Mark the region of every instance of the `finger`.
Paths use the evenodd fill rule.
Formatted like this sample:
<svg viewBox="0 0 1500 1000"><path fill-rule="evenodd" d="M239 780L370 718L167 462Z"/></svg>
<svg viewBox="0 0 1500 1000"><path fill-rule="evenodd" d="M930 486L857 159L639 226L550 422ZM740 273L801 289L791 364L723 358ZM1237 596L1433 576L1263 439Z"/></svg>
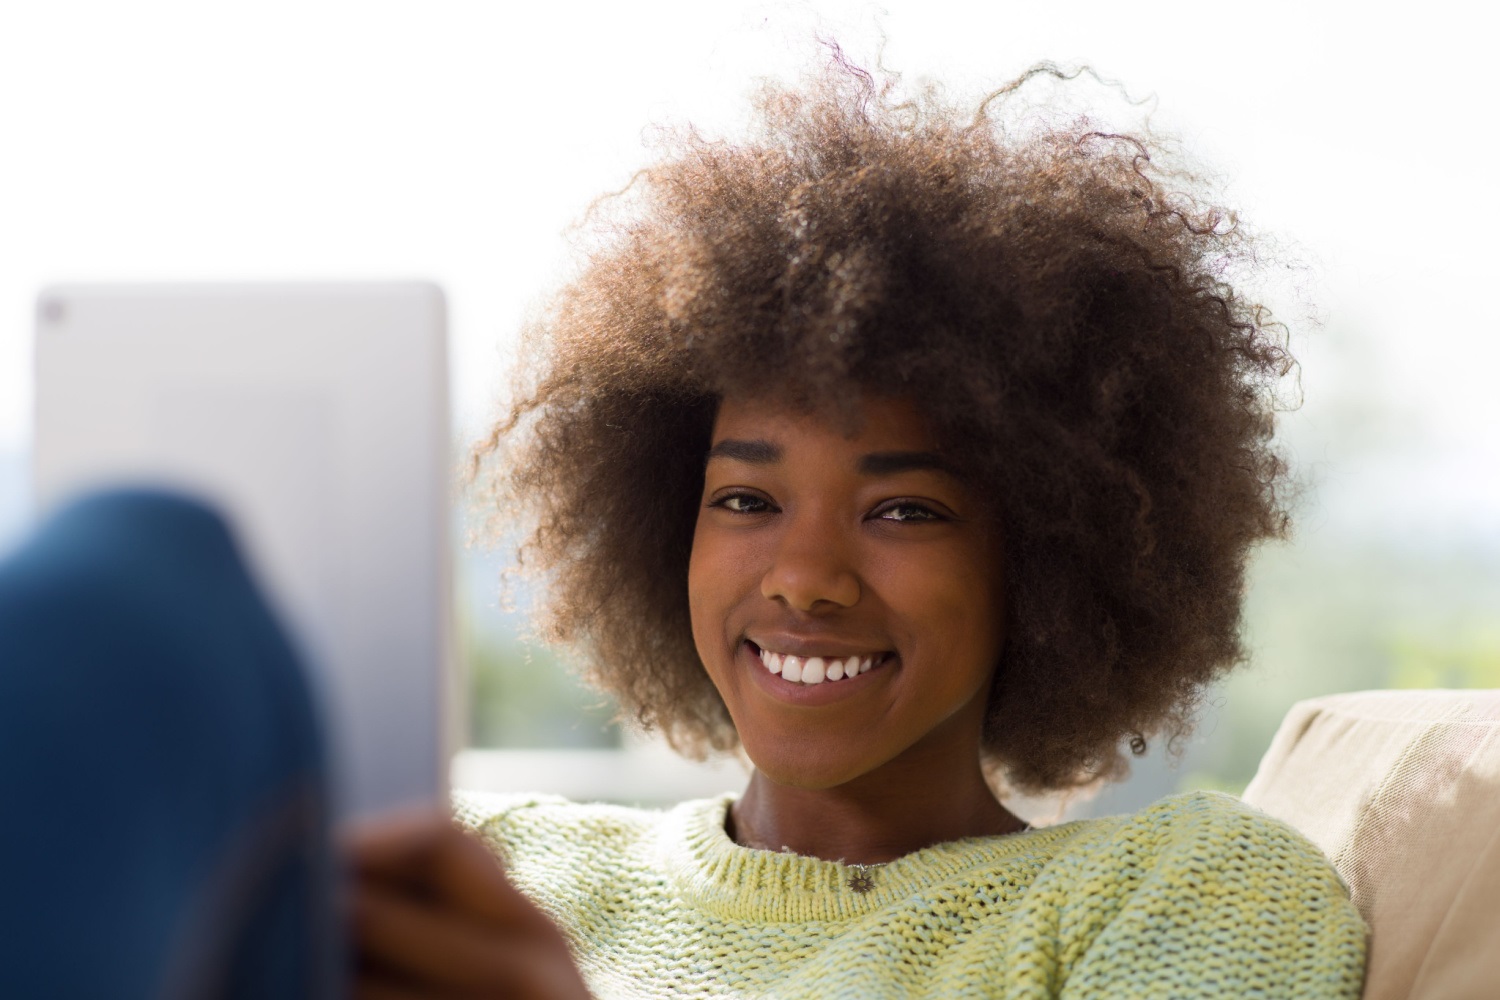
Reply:
<svg viewBox="0 0 1500 1000"><path fill-rule="evenodd" d="M509 881L493 851L476 837L455 829L451 837L446 837L430 857L431 884L444 901L482 921L498 928L545 928L561 937L545 914Z"/></svg>
<svg viewBox="0 0 1500 1000"><path fill-rule="evenodd" d="M566 952L559 958L545 951L517 951L512 969L515 975L512 997L536 998L536 1000L593 1000L578 970Z"/></svg>
<svg viewBox="0 0 1500 1000"><path fill-rule="evenodd" d="M502 996L510 1000L593 1000L576 969L558 963L541 961L535 953L529 955L518 950L513 953L517 963L510 971L510 978L501 983L450 994L445 988L440 994L432 986L393 981L377 972L366 971L357 978L351 996L354 1000L435 1000L437 996L473 998Z"/></svg>
<svg viewBox="0 0 1500 1000"><path fill-rule="evenodd" d="M356 883L378 883L416 900L431 901L464 913L496 929L527 931L563 940L549 919L508 881L494 852L476 837L461 830L445 818L418 811L367 822L349 830L346 841L353 846Z"/></svg>
<svg viewBox="0 0 1500 1000"><path fill-rule="evenodd" d="M408 985L395 983L383 977L370 973L363 973L356 979L350 996L355 1000L432 1000L432 992Z"/></svg>
<svg viewBox="0 0 1500 1000"><path fill-rule="evenodd" d="M427 807L406 810L352 823L340 831L340 844L358 872L373 874L387 873L407 875L414 866L420 866L454 828L447 813Z"/></svg>
<svg viewBox="0 0 1500 1000"><path fill-rule="evenodd" d="M361 962L427 985L458 990L494 990L518 980L517 951L538 955L545 953L572 965L566 950L548 937L504 935L450 912L411 901L405 896L367 884L355 895L353 916L356 945Z"/></svg>

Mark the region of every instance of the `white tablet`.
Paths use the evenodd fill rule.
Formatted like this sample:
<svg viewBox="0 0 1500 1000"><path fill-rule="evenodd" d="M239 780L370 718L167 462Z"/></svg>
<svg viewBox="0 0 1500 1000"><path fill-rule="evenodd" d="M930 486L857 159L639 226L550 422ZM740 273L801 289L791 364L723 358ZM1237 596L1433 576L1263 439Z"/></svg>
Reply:
<svg viewBox="0 0 1500 1000"><path fill-rule="evenodd" d="M331 285L75 286L49 288L39 296L36 325L35 483L39 513L91 487L146 483L176 488L209 500L229 519L255 575L308 662L332 737L336 814L344 817L443 798L455 730L447 721L456 693L451 687L450 446L444 297L438 287L419 283Z"/></svg>

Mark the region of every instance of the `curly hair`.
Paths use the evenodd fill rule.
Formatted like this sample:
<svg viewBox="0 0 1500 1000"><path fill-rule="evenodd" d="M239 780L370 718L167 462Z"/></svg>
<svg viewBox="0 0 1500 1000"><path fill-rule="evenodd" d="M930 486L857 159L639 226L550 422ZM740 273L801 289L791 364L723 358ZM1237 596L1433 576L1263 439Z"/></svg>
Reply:
<svg viewBox="0 0 1500 1000"><path fill-rule="evenodd" d="M987 768L1014 788L1042 792L1120 776L1128 769L1122 745L1143 754L1146 737L1186 735L1205 686L1244 659L1238 630L1245 563L1254 542L1286 533L1286 466L1272 447L1276 383L1292 369L1279 325L1227 282L1228 268L1255 258L1234 216L1199 199L1195 175L1161 166L1162 140L1100 131L1085 118L1015 129L995 115L1032 76L1065 74L1040 65L965 111L932 86L910 102L836 53L827 70L795 85L766 84L756 102L755 126L744 141L715 141L689 129L667 134L660 159L590 211L578 274L531 321L517 396L472 457L496 517L532 512L519 557L552 584L538 623L545 638L583 648L585 678L690 756L737 746L733 725L695 650L690 631L687 570L711 426L723 396L771 389L790 406L812 408L863 391L914 398L1001 520L1006 540L1006 640L989 699L981 749Z"/></svg>

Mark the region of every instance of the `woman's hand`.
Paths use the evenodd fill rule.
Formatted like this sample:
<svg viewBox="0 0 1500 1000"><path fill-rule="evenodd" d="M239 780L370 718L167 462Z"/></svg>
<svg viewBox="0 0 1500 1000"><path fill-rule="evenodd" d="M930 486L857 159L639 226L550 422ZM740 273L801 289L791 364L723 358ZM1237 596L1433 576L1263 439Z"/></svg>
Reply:
<svg viewBox="0 0 1500 1000"><path fill-rule="evenodd" d="M499 997L544 1000L587 1000L588 994L559 929L508 881L492 853L478 840L456 828L444 814L421 814L367 821L350 830L344 841L353 865L352 931L356 957L354 997L360 1000L410 1000L443 997Z"/></svg>

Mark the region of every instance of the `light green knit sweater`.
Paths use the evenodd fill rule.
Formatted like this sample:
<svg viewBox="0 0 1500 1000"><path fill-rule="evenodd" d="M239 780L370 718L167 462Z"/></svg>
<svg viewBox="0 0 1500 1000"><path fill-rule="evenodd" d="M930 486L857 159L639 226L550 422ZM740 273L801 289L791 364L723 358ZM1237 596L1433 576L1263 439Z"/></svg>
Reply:
<svg viewBox="0 0 1500 1000"><path fill-rule="evenodd" d="M726 836L723 819L733 797L687 802L667 812L571 803L555 797L458 795L458 818L497 850L515 883L551 915L567 935L586 980L599 998L744 996L782 998L1050 998L1217 997L1358 998L1364 962L1366 929L1324 856L1295 831L1226 795L1194 793L1166 799L1134 815L1077 821L1013 836L974 838L933 846L871 871L875 887L862 895L846 886L852 870L834 862L739 847Z"/></svg>

